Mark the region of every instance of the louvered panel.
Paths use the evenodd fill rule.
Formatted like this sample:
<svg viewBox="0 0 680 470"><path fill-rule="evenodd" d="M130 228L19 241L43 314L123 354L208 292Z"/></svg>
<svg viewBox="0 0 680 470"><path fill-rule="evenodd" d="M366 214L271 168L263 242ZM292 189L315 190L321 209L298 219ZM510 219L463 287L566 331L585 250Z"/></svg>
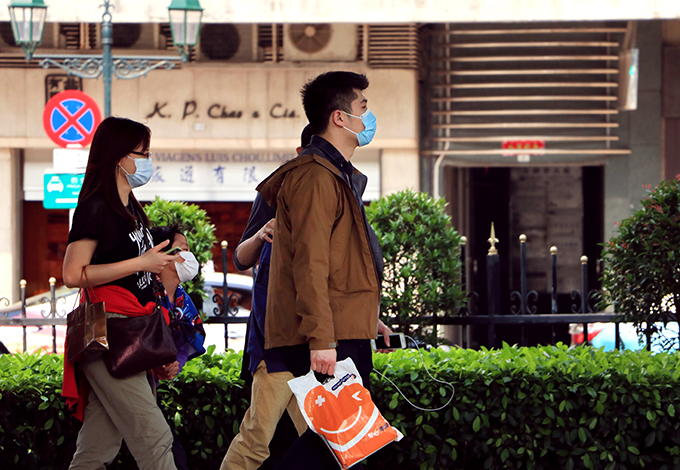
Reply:
<svg viewBox="0 0 680 470"><path fill-rule="evenodd" d="M475 123L441 124L433 124L431 128L438 129L492 129L509 128L532 129L540 128L567 129L596 128L617 128L620 124L613 122L575 123L563 122L522 122L516 121L514 122L497 122ZM433 138L437 139L438 137Z"/></svg>
<svg viewBox="0 0 680 470"><path fill-rule="evenodd" d="M491 42L477 43L473 42L467 43L449 43L443 45L453 48L473 48L477 49L482 48L558 48L564 47L581 48L589 48L593 47L600 48L615 48L619 46L619 43L607 41L553 41L521 42L509 41L507 42Z"/></svg>
<svg viewBox="0 0 680 470"><path fill-rule="evenodd" d="M481 96L453 97L433 98L432 102L447 102L451 103L460 102L482 102L505 101L564 101L615 101L618 99L614 96L593 96L571 95L548 95L544 96L536 95L518 95L514 96Z"/></svg>
<svg viewBox="0 0 680 470"><path fill-rule="evenodd" d="M81 43L81 23L61 23L60 26L60 34L64 35L65 41L65 49L80 49Z"/></svg>
<svg viewBox="0 0 680 470"><path fill-rule="evenodd" d="M370 66L377 68L403 68L414 69L418 68L418 51L419 43L417 26L414 24L397 24L393 25L365 25L368 29L368 35L367 60Z"/></svg>
<svg viewBox="0 0 680 470"><path fill-rule="evenodd" d="M585 55L581 56L577 55L561 55L539 56L520 55L518 56L482 56L470 57L440 58L439 61L460 62L500 62L529 61L533 62L542 61L618 61L619 57L615 55Z"/></svg>
<svg viewBox="0 0 680 470"><path fill-rule="evenodd" d="M170 27L169 23L163 23L159 25L159 32L161 40L160 43L160 48L163 49L170 50L175 48L173 43L171 27Z"/></svg>
<svg viewBox="0 0 680 470"><path fill-rule="evenodd" d="M559 27L553 28L519 28L480 29L458 30L451 30L447 31L443 30L436 31L432 31L432 35L453 36L486 35L486 36L501 35L516 35L529 34L533 35L540 34L580 34L590 33L623 34L627 31L625 27L601 27L597 28L583 27L579 27L563 28Z"/></svg>
<svg viewBox="0 0 680 470"><path fill-rule="evenodd" d="M629 153L628 149L611 147L620 139L611 133L619 127L617 122L618 52L626 29L622 23L574 23L567 27L546 24L488 25L465 24L432 26L427 36L429 69L429 103L430 131L423 147L437 154L466 156L485 155L506 156L513 153L556 156L591 155L615 155ZM540 148L512 147L503 149L502 144L515 141L530 143L540 141Z"/></svg>
<svg viewBox="0 0 680 470"><path fill-rule="evenodd" d="M518 140L540 140L554 142L560 142L564 141L568 142L573 141L583 142L588 141L619 141L619 136L565 136L543 135L525 135L521 136L517 135L505 135L503 135L484 137L439 137L437 141L448 142L500 142Z"/></svg>
<svg viewBox="0 0 680 470"><path fill-rule="evenodd" d="M359 24L357 26L357 61L365 61L364 52L364 33L367 28L367 25Z"/></svg>
<svg viewBox="0 0 680 470"><path fill-rule="evenodd" d="M436 89L481 89L520 88L524 89L529 88L614 88L618 87L618 82L525 82L519 83L497 82L491 83L473 83L439 84L432 85L431 88Z"/></svg>
<svg viewBox="0 0 680 470"><path fill-rule="evenodd" d="M263 53L262 60L265 62L279 62L283 60L283 25L281 24L276 25L270 24L260 24L258 27L258 47L262 49ZM276 61L273 57L276 50Z"/></svg>
<svg viewBox="0 0 680 470"><path fill-rule="evenodd" d="M99 49L99 30L100 28L98 24L94 23L84 24L83 26L86 33L86 43L88 49Z"/></svg>

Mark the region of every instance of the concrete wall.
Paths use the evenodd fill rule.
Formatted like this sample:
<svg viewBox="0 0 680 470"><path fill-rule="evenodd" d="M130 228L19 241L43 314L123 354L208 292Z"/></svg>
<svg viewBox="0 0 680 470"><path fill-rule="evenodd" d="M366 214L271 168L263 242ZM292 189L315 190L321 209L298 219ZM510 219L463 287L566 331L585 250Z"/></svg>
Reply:
<svg viewBox="0 0 680 470"><path fill-rule="evenodd" d="M338 4L327 0L253 0L246 2L238 0L201 0L205 22L244 23L298 23L302 22L355 23L359 21L367 23L424 22L480 22L635 19L680 18L680 2L675 0L455 0L346 0ZM168 22L167 7L171 1L145 0L114 0L113 21L124 22L138 22L143 21ZM88 0L49 0L47 20L51 22L101 22L102 11L99 7L101 3ZM9 21L8 9L0 9L0 21Z"/></svg>
<svg viewBox="0 0 680 470"><path fill-rule="evenodd" d="M655 186L661 181L662 175L661 81L662 65L662 26L660 21L646 21L638 23L637 45L640 50L640 71L638 95L638 108L634 111L622 111L619 116L620 128L618 146L631 148L632 155L609 157L605 169L605 212L604 239L607 240L616 234L616 227L615 223L631 215L635 209L640 208L640 200L646 197L646 187L650 185Z"/></svg>

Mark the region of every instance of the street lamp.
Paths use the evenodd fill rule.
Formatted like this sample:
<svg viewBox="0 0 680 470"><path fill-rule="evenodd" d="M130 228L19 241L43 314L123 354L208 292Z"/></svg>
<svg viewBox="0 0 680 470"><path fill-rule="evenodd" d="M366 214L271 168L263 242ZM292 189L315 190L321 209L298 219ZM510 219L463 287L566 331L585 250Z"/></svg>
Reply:
<svg viewBox="0 0 680 470"><path fill-rule="evenodd" d="M28 60L30 61L37 45L41 42L44 26L47 7L42 0L14 0L9 6L12 29L16 44L21 46Z"/></svg>
<svg viewBox="0 0 680 470"><path fill-rule="evenodd" d="M113 41L110 7L111 0L104 0L103 6L105 11L102 17L102 35L103 55L79 55L75 56L57 55L46 55L36 56L43 68L48 68L52 65L65 70L68 74L87 79L96 79L102 74L105 96L104 111L105 117L111 116L111 84L113 74L119 79L133 79L145 76L150 71L162 67L167 70L174 68L176 61L187 62L191 48L196 44L201 23L202 9L198 0L173 0L169 8L170 22L174 44L181 54L177 57L153 56L112 57L111 48ZM42 0L13 0L9 7L15 42L21 45L29 62L32 58L35 48L41 39L47 7Z"/></svg>
<svg viewBox="0 0 680 470"><path fill-rule="evenodd" d="M196 44L198 40L201 25L202 9L198 0L173 0L168 8L169 14L169 19L173 41L184 61L186 61L190 51Z"/></svg>

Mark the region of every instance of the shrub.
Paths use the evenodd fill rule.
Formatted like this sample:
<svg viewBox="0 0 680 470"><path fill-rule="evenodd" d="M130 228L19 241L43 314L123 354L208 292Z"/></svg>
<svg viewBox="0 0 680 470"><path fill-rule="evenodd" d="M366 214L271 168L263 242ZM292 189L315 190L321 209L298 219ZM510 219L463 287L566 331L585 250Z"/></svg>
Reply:
<svg viewBox="0 0 680 470"><path fill-rule="evenodd" d="M408 405L390 383L372 375L373 398L385 417L405 434L405 438L370 456L367 467L376 470L519 468L536 469L618 469L649 468L667 470L680 467L680 423L675 417L680 401L679 377L680 355L639 351L606 352L588 347L569 349L564 345L529 348L508 347L495 350L430 350L422 355L433 377L452 382L457 390L452 404L438 412L422 412ZM66 469L73 454L79 423L67 413L60 393L62 356L17 355L0 357L0 452L5 470ZM240 353L229 352L224 355L207 354L189 362L180 376L172 382L163 382L159 392L187 453L190 468L217 470L249 402L239 377ZM411 401L422 408L435 408L445 404L452 390L430 379L424 372L416 351L404 350L374 356L375 368L395 382ZM121 453L110 469L127 470L136 468L130 456Z"/></svg>
<svg viewBox="0 0 680 470"><path fill-rule="evenodd" d="M191 250L201 266L212 259L211 249L216 241L215 233L215 226L211 224L205 210L201 209L197 205L176 201L168 201L157 197L153 202L145 206L145 211L153 225L166 225L177 223L187 228L186 236ZM201 299L207 297L203 289L204 281L203 276L201 272L192 280L181 284L200 310L202 303Z"/></svg>
<svg viewBox="0 0 680 470"><path fill-rule="evenodd" d="M625 321L634 323L638 333L651 337L661 333L664 325L672 318L672 314L680 304L680 250L680 181L663 181L654 189L649 188L649 197L641 201L642 207L630 217L620 222L618 234L604 245L603 258L605 266L602 277L603 299L600 307L614 304L616 311L625 315ZM656 337L663 349L671 349L674 339L664 340L662 335Z"/></svg>
<svg viewBox="0 0 680 470"><path fill-rule="evenodd" d="M428 335L422 327L412 327L421 317L454 314L463 298L460 282L461 263L459 247L461 238L451 225L451 219L444 211L445 203L443 199L435 200L424 193L405 190L374 201L366 210L368 219L381 242L385 263L381 308L385 323L398 325L402 331L425 339L432 344L437 344L436 331Z"/></svg>

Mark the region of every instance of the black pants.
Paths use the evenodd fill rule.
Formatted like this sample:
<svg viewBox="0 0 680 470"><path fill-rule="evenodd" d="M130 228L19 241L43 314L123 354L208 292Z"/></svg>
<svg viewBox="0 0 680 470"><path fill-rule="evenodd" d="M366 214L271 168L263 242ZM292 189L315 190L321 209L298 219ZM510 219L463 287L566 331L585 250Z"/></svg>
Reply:
<svg viewBox="0 0 680 470"><path fill-rule="evenodd" d="M275 470L337 470L339 466L333 454L321 438L315 433L309 429L297 439L277 466ZM372 353L369 340L340 340L336 349L338 361L349 358L353 360L361 376L364 386L370 391L370 373L373 369L372 360ZM282 358L288 369L294 376L298 377L307 374L310 369L310 354L308 344L296 346L280 348ZM361 470L362 466L358 464L354 468Z"/></svg>

